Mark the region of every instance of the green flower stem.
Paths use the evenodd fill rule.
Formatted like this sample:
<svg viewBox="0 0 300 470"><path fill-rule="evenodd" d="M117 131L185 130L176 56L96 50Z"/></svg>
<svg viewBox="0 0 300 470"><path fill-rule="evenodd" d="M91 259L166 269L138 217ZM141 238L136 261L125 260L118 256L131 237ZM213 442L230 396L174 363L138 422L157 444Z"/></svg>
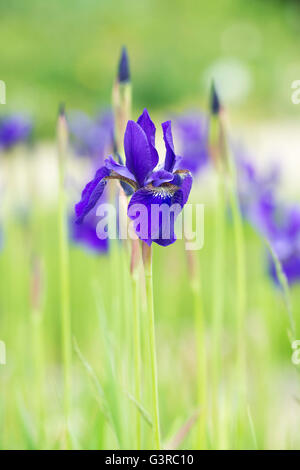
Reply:
<svg viewBox="0 0 300 470"><path fill-rule="evenodd" d="M59 161L59 200L58 213L59 245L60 275L61 301L62 331L63 367L64 389L64 409L65 425L66 449L71 447L69 428L70 424L71 398L71 370L72 356L71 329L70 301L69 282L69 257L67 237L66 214L66 204L64 187L65 161L66 156L67 134L66 123L64 114L60 114L58 124L58 139Z"/></svg>
<svg viewBox="0 0 300 470"><path fill-rule="evenodd" d="M195 273L195 277L191 283L191 287L193 298L195 325L196 343L197 365L197 389L198 403L200 407L200 415L198 419L197 434L197 448L202 449L206 449L207 445L206 434L207 412L207 358L205 340L205 324L203 306L201 288L201 281L198 267L196 267L197 272ZM192 257L195 253L191 253Z"/></svg>
<svg viewBox="0 0 300 470"><path fill-rule="evenodd" d="M124 135L127 123L130 118L131 112L132 90L130 82L122 83L116 80L113 87L112 95L112 99L115 121L115 134L116 146L119 152L123 154L123 143Z"/></svg>
<svg viewBox="0 0 300 470"><path fill-rule="evenodd" d="M215 214L215 223L214 227L215 235L214 247L213 272L214 279L213 286L214 291L213 306L212 339L212 418L214 442L213 443L215 448L219 448L220 434L220 417L219 400L220 382L221 376L220 372L221 352L221 337L224 319L224 265L225 243L225 229L226 225L225 214L225 202L224 175L221 170L217 172L218 181L217 179L217 198Z"/></svg>
<svg viewBox="0 0 300 470"><path fill-rule="evenodd" d="M234 233L235 250L236 260L236 313L236 362L237 374L238 394L238 405L237 438L241 435L243 424L247 415L247 398L246 369L246 330L245 326L246 308L246 270L245 247L243 224L239 203L236 184L236 171L233 159L231 155L229 155L230 172L229 197L232 214Z"/></svg>
<svg viewBox="0 0 300 470"><path fill-rule="evenodd" d="M139 275L140 248L138 240L131 240L131 264L130 268L132 288L133 325L134 335L134 371L135 393L135 398L137 403L141 404L141 348L140 325L139 292L140 294ZM139 409L136 409L136 449L141 450L141 415Z"/></svg>
<svg viewBox="0 0 300 470"><path fill-rule="evenodd" d="M196 448L203 449L207 448L206 430L207 420L207 356L205 340L205 322L202 297L202 291L199 260L197 252L189 250L186 251L187 264L191 290L193 304L195 331L196 346L197 366L197 406L199 406L200 413L197 421L196 438Z"/></svg>
<svg viewBox="0 0 300 470"><path fill-rule="evenodd" d="M134 336L134 363L135 385L135 398L138 403L142 402L141 401L141 350L140 327L139 298L138 279L134 276L131 277L132 283L133 309ZM141 450L141 418L140 411L136 408L136 450Z"/></svg>
<svg viewBox="0 0 300 470"><path fill-rule="evenodd" d="M157 377L157 363L156 354L155 333L154 312L153 293L152 264L152 248L143 242L142 244L145 280L146 294L147 312L150 347L151 372L153 411L153 421L154 437L155 449L157 450L161 449L160 440L159 407Z"/></svg>
<svg viewBox="0 0 300 470"><path fill-rule="evenodd" d="M40 446L41 449L45 444L46 415L45 408L45 370L44 347L43 320L41 311L33 311L31 316L32 320L33 334L33 349L35 365L35 402L37 413L37 424Z"/></svg>

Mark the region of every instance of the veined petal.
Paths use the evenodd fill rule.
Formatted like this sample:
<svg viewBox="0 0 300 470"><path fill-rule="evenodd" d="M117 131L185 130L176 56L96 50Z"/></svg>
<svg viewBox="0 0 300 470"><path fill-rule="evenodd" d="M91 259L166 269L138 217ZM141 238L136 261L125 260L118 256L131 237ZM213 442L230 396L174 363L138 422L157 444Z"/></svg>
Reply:
<svg viewBox="0 0 300 470"><path fill-rule="evenodd" d="M153 169L155 165L153 165L152 155L146 134L140 125L130 120L127 124L124 139L124 146L126 158L126 166L128 169L134 176L140 187L143 186L146 178Z"/></svg>
<svg viewBox="0 0 300 470"><path fill-rule="evenodd" d="M123 165L116 162L115 161L112 156L110 156L106 159L105 160L105 167L119 174L119 175L132 180L135 180L135 178L133 174L129 171L127 167Z"/></svg>
<svg viewBox="0 0 300 470"><path fill-rule="evenodd" d="M177 160L174 149L173 139L171 127L171 121L167 121L163 123L162 122L162 126L164 139L166 150L164 169L171 172L173 171L176 164L176 160Z"/></svg>
<svg viewBox="0 0 300 470"><path fill-rule="evenodd" d="M176 185L178 187L178 191L181 191L182 195L182 205L183 207L186 203L188 199L191 189L193 181L192 174L187 170L176 170L174 174L174 179L172 180L172 184Z"/></svg>
<svg viewBox="0 0 300 470"><path fill-rule="evenodd" d="M156 187L161 185L163 183L172 181L174 177L173 173L167 171L162 169L155 171L150 175L150 176L147 181L147 185L148 183L152 183L152 185Z"/></svg>
<svg viewBox="0 0 300 470"><path fill-rule="evenodd" d="M88 183L82 192L81 198L80 202L75 205L75 210L77 218L75 223L82 223L86 215L91 211L101 196L107 183L107 177L109 177L112 171L105 167L101 167L96 173L94 178Z"/></svg>
<svg viewBox="0 0 300 470"><path fill-rule="evenodd" d="M125 192L125 193L127 196L131 196L134 192L134 190L133 186L129 184L124 182L125 181L120 181L121 186ZM118 163L124 167L122 159L119 153L115 152L117 156L118 159ZM133 175L132 176L134 182L135 180L135 179ZM128 173L130 173L128 169Z"/></svg>
<svg viewBox="0 0 300 470"><path fill-rule="evenodd" d="M144 109L144 110L141 116L139 117L137 122L144 131L147 137L148 142L149 144L152 157L152 160L153 168L155 168L159 160L159 156L157 151L155 147L155 138L156 128L152 120L151 119L147 109Z"/></svg>
<svg viewBox="0 0 300 470"><path fill-rule="evenodd" d="M156 188L151 184L136 191L132 197L128 207L128 217L136 223L135 230L138 237L149 245L153 242L166 246L174 242L176 239L174 228L175 221L182 208L182 191L172 184L166 183Z"/></svg>

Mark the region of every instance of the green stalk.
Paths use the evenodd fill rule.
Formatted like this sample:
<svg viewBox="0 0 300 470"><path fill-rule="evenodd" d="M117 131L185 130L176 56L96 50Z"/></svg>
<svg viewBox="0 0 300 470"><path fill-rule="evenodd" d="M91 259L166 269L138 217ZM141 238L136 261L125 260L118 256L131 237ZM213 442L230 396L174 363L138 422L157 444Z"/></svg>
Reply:
<svg viewBox="0 0 300 470"><path fill-rule="evenodd" d="M186 253L187 261L192 297L194 314L196 347L197 371L197 403L200 413L197 421L196 444L196 448L203 449L207 448L206 430L207 416L207 356L205 340L205 322L202 298L202 290L200 274L200 268L198 260L197 252L187 250Z"/></svg>
<svg viewBox="0 0 300 470"><path fill-rule="evenodd" d="M214 447L219 449L220 439L220 419L219 396L221 377L220 369L221 361L221 338L224 319L224 261L225 239L225 202L224 179L224 175L221 171L217 171L217 198L215 214L215 223L214 228L215 232L214 253L214 265L213 269L214 283L213 313L212 332L212 417L214 441Z"/></svg>
<svg viewBox="0 0 300 470"><path fill-rule="evenodd" d="M156 354L155 333L154 307L153 298L153 290L152 267L152 247L149 247L144 241L142 245L146 292L147 314L150 345L151 376L151 382L153 409L153 421L154 437L155 449L157 450L161 449L160 440L159 407L157 377L157 363Z"/></svg>
<svg viewBox="0 0 300 470"><path fill-rule="evenodd" d="M35 364L35 402L37 413L37 425L40 445L39 448L45 445L45 430L46 426L45 415L45 403L44 398L45 388L45 370L44 349L43 326L42 311L33 311L32 314L33 340L33 349Z"/></svg>
<svg viewBox="0 0 300 470"><path fill-rule="evenodd" d="M126 48L123 47L120 55L118 67L118 74L115 80L112 91L112 102L114 114L114 151L124 159L123 141L126 127L131 114L132 89L130 80L129 59ZM135 369L134 373L135 393L135 398L140 404L141 392L141 361L140 357L141 353L140 342L140 324L138 298L139 293L138 276L134 262L138 254L139 246L132 242L131 276L132 290L133 330L134 328L134 342L133 346L134 352L134 363ZM131 339L131 335L132 319L125 316L125 331L121 332L124 341L127 346L127 352L130 353L132 346L130 343ZM135 409L136 417L136 445L139 450L141 447L141 419L139 411ZM120 185L119 192L119 200L122 204L122 208L127 211L128 201ZM130 324L130 328L126 327Z"/></svg>
<svg viewBox="0 0 300 470"><path fill-rule="evenodd" d="M229 199L232 215L234 235L235 257L236 317L236 381L238 389L238 401L237 434L240 438L242 434L243 424L246 418L246 364L245 341L245 325L246 303L246 276L245 253L245 247L243 225L238 198L236 178L236 170L234 161L227 138L227 125L225 112L219 100L214 84L213 83L212 90L213 104L212 108L213 112L213 133L214 138L213 142L217 142L217 152L212 155L215 159L216 166L222 169L229 175ZM225 212L225 205L223 209L223 215ZM223 173L220 173L221 178Z"/></svg>
<svg viewBox="0 0 300 470"><path fill-rule="evenodd" d="M135 384L135 398L138 403L141 403L141 350L140 327L139 302L138 297L139 297L138 280L135 276L131 276L132 285L133 307L134 338L134 362ZM136 450L141 450L141 418L140 411L136 408Z"/></svg>
<svg viewBox="0 0 300 470"><path fill-rule="evenodd" d="M67 139L67 127L64 112L61 112L59 117L58 126L58 141L59 163L59 197L58 216L59 238L60 281L61 295L62 334L63 364L64 392L64 409L65 425L66 447L68 450L71 446L69 428L70 423L71 399L71 353L72 349L71 336L70 294L69 289L69 256L67 238L66 213L66 204L64 186L65 163Z"/></svg>
<svg viewBox="0 0 300 470"><path fill-rule="evenodd" d="M140 325L139 293L139 273L138 271L140 259L139 242L138 240L131 240L131 260L130 269L132 289L133 324L134 342L134 371L135 393L135 399L139 405L141 402L141 348ZM140 411L137 407L136 412L136 442L137 450L141 450L141 416Z"/></svg>
<svg viewBox="0 0 300 470"><path fill-rule="evenodd" d="M236 347L237 349L236 364L238 391L238 410L237 431L238 441L240 441L243 425L247 416L247 396L246 373L246 352L245 348L246 334L245 320L246 310L246 270L245 247L243 224L239 203L236 184L236 170L232 156L229 153L230 174L231 178L229 186L229 198L232 215L234 234L235 251L236 261L235 265L236 271L235 275L236 279Z"/></svg>
<svg viewBox="0 0 300 470"><path fill-rule="evenodd" d="M198 275L198 282L192 282L192 290L194 311L195 323L196 344L197 362L197 389L198 401L200 408L200 415L198 419L197 436L197 448L202 449L206 449L207 445L206 434L207 410L207 358L205 340L205 325L200 280Z"/></svg>

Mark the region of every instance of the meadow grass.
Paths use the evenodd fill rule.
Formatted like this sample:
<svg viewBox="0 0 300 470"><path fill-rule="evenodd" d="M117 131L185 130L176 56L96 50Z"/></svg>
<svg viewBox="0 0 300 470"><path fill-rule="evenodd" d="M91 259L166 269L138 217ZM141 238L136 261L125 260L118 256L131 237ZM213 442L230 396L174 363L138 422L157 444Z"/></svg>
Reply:
<svg viewBox="0 0 300 470"><path fill-rule="evenodd" d="M70 309L72 313L73 352L70 421L71 447L84 449L136 448L137 412L140 430L140 447L153 448L152 392L149 378L151 361L147 309L142 286L140 298L141 389L139 394L135 385L134 320L128 254L119 242L112 242L109 256L96 256L70 244ZM0 367L1 415L0 448L64 448L64 402L63 357L61 347L60 293L57 218L55 207L44 207L37 200L37 210L26 226L14 209L5 223L5 245L0 256L1 283L0 287L1 337L7 347L7 364ZM244 346L249 351L245 373L248 382L246 415L236 442L236 425L239 413L236 403L236 295L233 245L234 229L230 218L226 216L226 258L224 277L219 281L224 291L224 318L221 324L219 348L222 367L217 399L224 439L218 442L218 447L239 448L299 448L298 424L299 420L299 377L291 361L292 352L288 335L289 322L282 292L273 286L266 274L263 242L250 226L245 225L246 264L247 270L247 308L245 318ZM179 240L167 249L153 246L153 285L156 326L157 385L160 408L161 447L175 445L181 448L194 448L199 430L195 421L186 433L184 426L196 413L200 404L197 386L198 363L194 324L194 297L190 287L183 241ZM213 282L214 220L215 206L208 203L205 214L205 247L196 254L202 276L201 301L205 315L205 340L207 347L207 399L209 410L215 391L213 377L213 336L215 329L211 313L217 287ZM28 235L33 227L44 272L44 296L39 312L33 312L30 299L31 269L31 253ZM216 449L215 432L211 414L207 412L206 447ZM299 287L290 291L294 312L300 301ZM295 332L299 331L299 319L295 316ZM199 189L194 188L194 198L199 196Z"/></svg>

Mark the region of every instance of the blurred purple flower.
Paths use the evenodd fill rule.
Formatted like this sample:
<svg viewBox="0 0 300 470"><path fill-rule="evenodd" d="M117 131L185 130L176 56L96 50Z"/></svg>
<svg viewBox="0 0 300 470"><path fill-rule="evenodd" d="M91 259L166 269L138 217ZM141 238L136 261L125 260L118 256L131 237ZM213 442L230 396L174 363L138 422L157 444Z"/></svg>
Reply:
<svg viewBox="0 0 300 470"><path fill-rule="evenodd" d="M113 142L114 128L113 115L109 110L98 114L94 120L82 111L76 111L71 113L68 120L70 133L70 141L77 155L90 157L93 160L96 167L102 164L105 153L113 148Z"/></svg>
<svg viewBox="0 0 300 470"><path fill-rule="evenodd" d="M180 153L182 157L182 166L190 171L195 175L205 167L209 160L208 141L208 120L203 113L191 112L177 118L174 123L174 132L177 137L180 148Z"/></svg>
<svg viewBox="0 0 300 470"><path fill-rule="evenodd" d="M103 165L105 153L113 149L113 135L114 129L112 112L106 111L100 113L93 119L83 112L77 111L70 114L69 119L70 140L74 150L77 155L90 158L93 173L100 165ZM97 237L96 230L98 219L95 214L95 210L91 212L85 219L81 225L75 223L75 216L72 214L69 218L69 234L72 241L85 247L90 251L98 253L104 253L108 252L109 246L108 240L102 240Z"/></svg>
<svg viewBox="0 0 300 470"><path fill-rule="evenodd" d="M76 218L74 214L71 215L69 219L69 234L72 241L76 244L86 247L88 251L95 253L104 254L108 252L109 248L109 240L104 238L105 239L100 239L97 234L96 228L100 218L96 216L96 208L94 208L86 217L82 224L77 224L75 221Z"/></svg>
<svg viewBox="0 0 300 470"><path fill-rule="evenodd" d="M22 142L26 141L29 137L32 131L32 122L29 118L24 116L20 114L11 114L13 115L5 116L0 118L0 149L4 149L6 150L11 148L15 145Z"/></svg>
<svg viewBox="0 0 300 470"><path fill-rule="evenodd" d="M169 238L163 236L164 228L160 217L155 228L151 215L151 206L165 204L169 207L176 203L182 209L188 199L192 183L192 176L188 170L179 170L180 158L175 155L171 127L171 121L164 122L162 125L166 151L164 164L157 166L159 158L155 145L155 138L156 128L145 108L137 122L128 121L124 139L124 146L126 158L126 165L117 162L110 156L105 161L105 165L98 169L93 180L88 183L82 193L80 202L76 204L75 209L77 217L77 223L82 223L89 212L94 208L102 194L109 178L114 179L127 183L135 190L128 207L128 215L133 221L137 218L131 214L132 205L141 204L146 210L145 219L140 221L141 231L147 226L147 234L142 236L136 226L136 234L150 246L153 241L165 247L176 240L174 229L175 215L170 223L171 231Z"/></svg>
<svg viewBox="0 0 300 470"><path fill-rule="evenodd" d="M268 239L278 258L289 283L290 284L300 281L300 207L293 205L285 205L279 202L277 198L276 191L279 179L279 173L278 168L274 168L267 174L263 176L259 174L252 163L244 157L238 159L238 182L239 194L242 211L244 216L262 235ZM273 259L270 255L268 258L268 271L275 283L279 284Z"/></svg>
<svg viewBox="0 0 300 470"><path fill-rule="evenodd" d="M243 216L259 231L265 236L271 236L274 229L272 219L272 215L276 205L276 191L279 181L279 171L276 165L272 168L264 175L258 172L253 163L250 159L248 154L245 153L244 149L235 147L233 150L236 157L237 167L237 176L238 191L241 209Z"/></svg>
<svg viewBox="0 0 300 470"><path fill-rule="evenodd" d="M290 285L300 281L300 207L293 205L276 207L272 216L272 233L269 238L273 248L281 263L283 271L285 274ZM274 263L271 257L269 259L269 272L273 280L278 284L278 279Z"/></svg>

